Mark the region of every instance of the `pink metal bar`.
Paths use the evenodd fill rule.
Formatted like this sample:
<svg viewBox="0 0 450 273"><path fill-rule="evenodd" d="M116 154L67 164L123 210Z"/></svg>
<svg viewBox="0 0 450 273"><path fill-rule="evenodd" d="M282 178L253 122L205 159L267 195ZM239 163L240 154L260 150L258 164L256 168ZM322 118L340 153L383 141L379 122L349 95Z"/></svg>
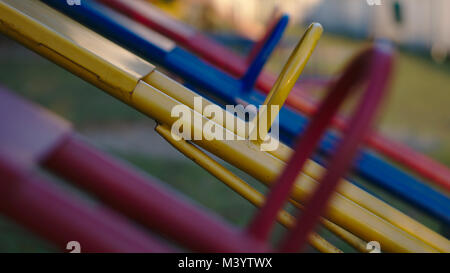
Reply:
<svg viewBox="0 0 450 273"><path fill-rule="evenodd" d="M242 232L187 201L174 192L170 191L152 179L92 148L74 137L70 125L47 111L18 97L0 88L0 129L0 153L11 160L19 158L22 165L31 166L42 165L58 173L85 189L94 193L108 204L134 219L194 251L215 252L259 252L269 250L264 243L246 237ZM62 221L71 214L63 215L57 206L50 206L56 202L63 202L64 196L56 194L46 188L43 181L43 187L30 182L28 176L18 176L20 181L28 181L19 188L11 187L18 194L6 194L8 215L15 217L38 232L49 231L44 229L33 215L45 215L54 225L52 231L58 237L49 237L53 240L59 240L69 230ZM84 214L75 210L73 214L77 220L76 227L81 225ZM5 174L9 169L15 170L8 160L2 169ZM24 213L28 210L18 211L13 208L24 208L29 205L33 205L28 215ZM39 195L25 201L26 196L34 191ZM95 230L95 225L88 222L84 228ZM113 248L91 248L94 251L103 249L113 252ZM11 188L4 185L5 193ZM48 211L40 212L49 206ZM22 202L22 206L17 206L18 202ZM93 246L97 245L98 241L94 241ZM45 232L44 236L52 236Z"/></svg>
<svg viewBox="0 0 450 273"><path fill-rule="evenodd" d="M366 52L370 55L360 55L361 60L367 58L371 63L369 74L369 84L364 95L361 102L351 118L348 129L345 133L345 137L339 145L329 164L328 170L319 185L317 189L306 204L304 211L298 218L296 225L289 233L282 242L280 248L281 252L293 252L301 250L305 247L309 235L316 226L320 216L324 211L340 180L351 166L354 157L365 136L368 132L374 118L377 109L381 103L384 95L387 91L386 87L392 67L392 53L390 49L382 46L376 47ZM325 110L329 107L333 107L333 100L338 100L340 95L342 95L342 91L330 95L319 109L318 119L323 116L319 113ZM328 121L331 121L331 116L328 116ZM293 163L298 167L302 165ZM342 103L343 99L339 102Z"/></svg>
<svg viewBox="0 0 450 273"><path fill-rule="evenodd" d="M264 243L247 237L239 230L188 202L181 196L164 188L156 182L112 159L74 138L69 138L64 144L56 149L43 163L47 168L70 180L79 186L95 194L104 202L148 227L185 246L194 251L209 252L258 252L269 251Z"/></svg>
<svg viewBox="0 0 450 273"><path fill-rule="evenodd" d="M90 206L78 199L66 193L42 179L21 164L13 163L12 158L1 153L0 160L0 212L11 218L54 243L61 249L65 249L68 242L73 241L80 242L81 252L168 252L173 250L132 225L125 219L100 206Z"/></svg>
<svg viewBox="0 0 450 273"><path fill-rule="evenodd" d="M385 82L380 82L378 86L373 87L374 81L379 79L378 74L373 74L373 70L369 70L369 68L386 68L377 63L377 66L371 66L373 59L379 55L377 48L373 48L364 52L355 59L349 66L341 77L331 89L330 93L321 105L319 110L313 118L304 134L299 138L294 154L290 159L285 169L271 190L268 196L267 201L263 207L257 214L248 229L249 233L262 240L267 238L276 219L278 212L284 205L289 195L293 185L303 166L306 161L313 153L324 132L330 124L334 116L344 101L352 92L355 86L368 76L368 72L372 72L371 77L371 85L367 92L368 95L375 93L374 97L367 105L367 97L363 102L362 107L369 107L368 116L361 116L358 118L366 118L362 121L368 128L370 119L385 89ZM340 159L337 172L341 176L345 175L345 172L349 166L343 165L344 159L348 159L350 165L354 150L346 146L346 151L339 150L340 154L336 154ZM305 215L307 210L311 217L304 216L311 223L315 224L316 218L321 215L321 207L314 203L313 207L306 206ZM324 205L328 199L330 192L326 191L325 193L320 192L320 206ZM330 181L326 180L327 189L333 191L335 184L339 179ZM364 135L366 128L358 128L356 136ZM387 77L385 73L389 73L390 67L382 72L383 76ZM354 141L355 137L351 129L349 135ZM357 148L357 142L351 142ZM325 185L323 181L318 189ZM331 170L336 171L330 163ZM303 221L298 223L303 227ZM310 214L312 210L315 214ZM310 200L317 200L313 198Z"/></svg>

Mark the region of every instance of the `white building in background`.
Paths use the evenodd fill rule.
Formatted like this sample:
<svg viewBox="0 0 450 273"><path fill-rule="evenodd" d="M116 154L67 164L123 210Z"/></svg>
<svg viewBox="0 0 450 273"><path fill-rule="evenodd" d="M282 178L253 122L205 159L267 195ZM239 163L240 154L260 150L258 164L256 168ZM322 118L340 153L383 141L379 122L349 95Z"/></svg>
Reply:
<svg viewBox="0 0 450 273"><path fill-rule="evenodd" d="M323 0L188 0L192 2L200 2L214 9L215 13L221 18L225 18L230 22L243 34L250 37L255 38L259 37L265 31L266 25L275 9L289 14L290 16L291 22L296 22L303 21L313 7Z"/></svg>
<svg viewBox="0 0 450 273"><path fill-rule="evenodd" d="M392 10L393 0L385 0L385 5L375 8L375 14L373 18L371 30L375 37L384 37L389 38L401 44L419 47L429 49L436 59L441 59L450 53L450 0L397 0L402 7L403 19L403 24L396 24L394 18Z"/></svg>
<svg viewBox="0 0 450 273"><path fill-rule="evenodd" d="M450 0L381 0L381 5L369 6L365 0L322 0L320 4L315 7L308 16L308 20L315 20L321 22L327 30L362 37L366 37L387 38L395 41L400 44L413 47L431 50L433 55L436 59L441 59L450 53ZM395 18L394 5L395 1L399 3L401 7L402 22L397 22Z"/></svg>
<svg viewBox="0 0 450 273"><path fill-rule="evenodd" d="M221 17L233 21L234 25L244 33L253 38L258 37L264 32L265 25L275 7L291 15L291 22L303 22L318 21L329 31L360 37L384 37L405 45L432 50L434 56L438 58L450 53L450 0L380 0L382 5L369 5L367 0L189 0L191 1L208 3L217 13ZM402 16L403 20L401 24L395 21L393 6L396 1L401 5Z"/></svg>

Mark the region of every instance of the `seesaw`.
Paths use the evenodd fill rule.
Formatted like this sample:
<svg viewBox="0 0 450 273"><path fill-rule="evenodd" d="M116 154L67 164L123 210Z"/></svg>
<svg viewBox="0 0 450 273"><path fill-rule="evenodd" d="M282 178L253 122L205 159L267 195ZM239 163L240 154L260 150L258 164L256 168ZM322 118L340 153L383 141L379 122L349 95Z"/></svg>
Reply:
<svg viewBox="0 0 450 273"><path fill-rule="evenodd" d="M45 0L43 1L67 14L76 20L91 27L96 31L108 37L141 56L162 65L166 68L203 90L210 90L206 94L233 104L249 103L255 105L263 104L266 98L256 90L243 90L243 86L252 86L269 55L281 37L281 32L287 24L287 17L282 17L274 27L276 35L269 36L265 45L258 53L245 76L243 76L244 81L238 80L205 63L181 48L177 47L175 43L153 32L113 11L93 2L87 2L76 8L69 6L63 0ZM446 224L450 223L450 200L447 195L430 187L420 180L388 162L372 152L365 150L356 158L355 169L360 176L369 180L434 216ZM282 108L279 115L280 127L280 138L292 146L294 137L305 129L308 120L298 113L288 108ZM299 58L300 72L304 68L320 36L317 32L306 36L304 43L308 43ZM334 151L340 137L332 132L328 132L320 144L321 151L329 155ZM284 98L278 102L282 105L293 85L284 89Z"/></svg>
<svg viewBox="0 0 450 273"><path fill-rule="evenodd" d="M199 115L192 107L194 93L158 72L152 65L48 7L38 1L11 1L1 0L0 11L2 20L1 31L84 79L154 119L161 125L158 130L163 132L166 127L170 127L176 120L170 116L171 109L177 105L183 104L189 107L194 115ZM409 251L413 252L436 251L448 252L449 243L446 239L367 193L347 182L343 181L331 200L324 216L366 241L378 240L386 251ZM292 151L281 143L276 151L263 152L258 148L259 144L244 142L230 142L215 140L208 141L201 140L190 143L180 142L194 149L200 147L220 157L269 185L274 182L289 158ZM317 183L315 179L319 180L324 168L309 160L297 180L290 198L303 203L310 196L317 185L333 185L333 183ZM373 56L384 57L376 59L386 60L381 65L388 65L390 53L378 48L372 48L355 62L365 66ZM202 120L214 122L219 129L221 124L202 116ZM189 125L193 131L201 129L193 123ZM236 119L236 123L244 123L243 120ZM228 130L228 134L235 134L234 130ZM204 105L212 104L204 99ZM317 24L311 27L317 31ZM369 92L365 94L382 94ZM222 166L220 170L226 173ZM198 152L191 156L198 156ZM312 170L318 171L315 175Z"/></svg>
<svg viewBox="0 0 450 273"><path fill-rule="evenodd" d="M240 56L198 31L167 15L149 3L139 0L134 1L118 0L96 0L126 15L136 21L164 35L213 64L236 77L242 77L248 70L256 56L263 46L267 46L266 40L280 32L284 32L282 28L275 28L277 17L273 18L265 35L255 44L247 57ZM450 190L450 170L445 166L424 155L413 150L407 146L389 139L375 132L371 132L366 141L367 145L384 155L404 165L413 171L448 191ZM317 106L301 90L301 86L295 86L285 103L309 116L313 115ZM268 94L276 80L275 76L263 70L256 80L255 87ZM345 128L345 119L337 117L334 121L334 126L339 129Z"/></svg>

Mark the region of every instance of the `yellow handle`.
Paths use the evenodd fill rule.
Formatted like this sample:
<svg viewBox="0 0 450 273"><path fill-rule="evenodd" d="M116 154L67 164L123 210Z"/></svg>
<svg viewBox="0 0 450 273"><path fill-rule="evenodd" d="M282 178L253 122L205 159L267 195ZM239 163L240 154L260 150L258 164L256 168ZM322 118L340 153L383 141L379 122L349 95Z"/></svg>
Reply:
<svg viewBox="0 0 450 273"><path fill-rule="evenodd" d="M198 148L191 144L183 140L177 141L173 139L170 131L166 126L158 125L155 129L158 133L174 147L214 176L234 191L249 201L256 206L261 207L265 200L264 195L252 187L244 181L226 169L216 161L207 155ZM361 252L367 252L366 247L366 242L339 226L324 218L321 218L322 225L339 237ZM310 239L310 244L321 252L332 253L342 252L341 251L314 232ZM286 227L290 228L294 223L294 217L285 211L282 211L279 215L279 222ZM298 208L303 209L301 204L291 199L290 202Z"/></svg>
<svg viewBox="0 0 450 273"><path fill-rule="evenodd" d="M249 136L250 140L264 140L275 119L288 96L311 56L323 32L322 26L318 23L312 23L308 28L292 53L278 78L267 97L257 116L253 119L253 129ZM277 106L272 109L272 106Z"/></svg>
<svg viewBox="0 0 450 273"><path fill-rule="evenodd" d="M263 205L265 201L264 195L252 187L220 164L198 148L184 140L177 141L172 136L170 129L163 125L159 125L154 129L175 148L207 171L213 175L230 188L249 201L254 205L259 207ZM309 239L310 244L319 251L326 253L342 253L342 251L317 234L318 233L312 233ZM291 228L295 222L295 218L290 214L284 210L279 213L278 219L281 224L287 228ZM337 234L340 235L340 227L336 226L338 230Z"/></svg>

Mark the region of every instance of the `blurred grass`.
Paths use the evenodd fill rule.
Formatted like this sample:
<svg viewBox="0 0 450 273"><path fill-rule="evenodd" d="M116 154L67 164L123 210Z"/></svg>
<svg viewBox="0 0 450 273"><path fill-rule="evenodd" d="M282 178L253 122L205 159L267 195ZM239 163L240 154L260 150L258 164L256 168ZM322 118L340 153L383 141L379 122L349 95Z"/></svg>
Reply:
<svg viewBox="0 0 450 273"><path fill-rule="evenodd" d="M245 225L246 221L253 213L255 209L251 204L230 189L211 175L193 163L181 161L176 161L169 159L153 158L143 155L138 155L122 154L121 157L130 162L135 166L147 172L181 192L186 194L186 197L214 211L219 211L222 216L234 224L241 226Z"/></svg>
<svg viewBox="0 0 450 273"><path fill-rule="evenodd" d="M1 63L0 70L0 83L33 101L46 107L74 123L77 126L107 122L121 121L124 122L137 120L143 117L134 110L106 94L63 69L55 65L51 62L39 56L27 49L18 46L1 36L0 45L0 59Z"/></svg>
<svg viewBox="0 0 450 273"><path fill-rule="evenodd" d="M427 60L400 51L397 60L397 66L390 97L384 107L380 120L380 129L392 138L405 142L419 150L428 154L446 164L450 165L450 92L450 73L447 67L434 64ZM0 37L0 83L69 120L80 130L94 126L101 128L105 124L139 122L148 119L139 113L48 61ZM196 202L216 212L229 221L239 226L244 226L255 210L249 203L193 163L171 159L158 158L142 154L117 152L113 148L109 151L148 173L164 181ZM364 43L325 34L305 73L312 75L319 74L332 75L338 71L353 53L362 47ZM37 252L56 251L53 247L10 221L0 218L0 252ZM363 182L369 188L410 215L436 230L442 228L439 223L370 184ZM276 52L268 65L271 70L278 72L292 49L293 45L288 41L284 47ZM346 251L352 250L326 231L320 230L321 234ZM295 40L300 29L290 29L288 36ZM277 238L282 230L277 227ZM258 184L247 177L255 187Z"/></svg>

